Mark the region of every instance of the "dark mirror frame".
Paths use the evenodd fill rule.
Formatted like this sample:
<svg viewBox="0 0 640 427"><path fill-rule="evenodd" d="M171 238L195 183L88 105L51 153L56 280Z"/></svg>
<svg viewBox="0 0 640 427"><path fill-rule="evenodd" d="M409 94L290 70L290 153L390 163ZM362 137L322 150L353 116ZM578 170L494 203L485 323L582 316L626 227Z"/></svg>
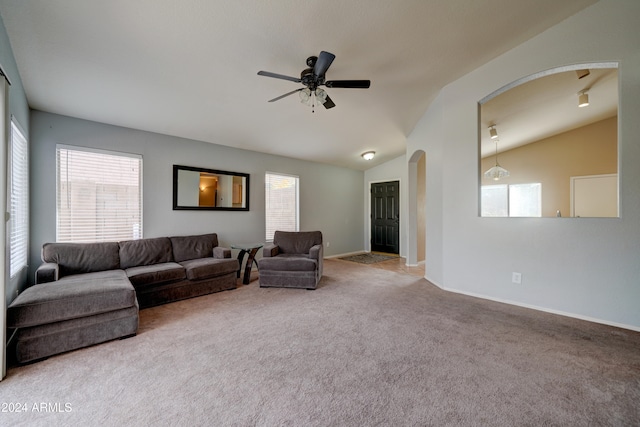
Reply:
<svg viewBox="0 0 640 427"><path fill-rule="evenodd" d="M244 173L218 170L203 168L178 165L173 165L173 210L202 210L209 211L213 210L224 211L249 211L249 205L250 174ZM244 193L245 207L226 207L204 206L182 206L178 205L178 176L180 170L186 171L199 172L220 175L237 176L245 178L245 184L242 190Z"/></svg>

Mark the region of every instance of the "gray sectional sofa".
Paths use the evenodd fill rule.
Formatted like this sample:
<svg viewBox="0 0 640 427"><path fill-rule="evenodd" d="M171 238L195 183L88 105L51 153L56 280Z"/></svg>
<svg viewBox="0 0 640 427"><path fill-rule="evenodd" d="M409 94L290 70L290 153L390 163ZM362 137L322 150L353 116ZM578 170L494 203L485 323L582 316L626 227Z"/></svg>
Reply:
<svg viewBox="0 0 640 427"><path fill-rule="evenodd" d="M90 243L46 243L42 249L43 264L36 270L36 284L26 289L10 305L7 312L7 327L16 329L16 360L24 363L67 351L119 338L135 335L138 327L138 309L178 300L235 288L239 261L231 258L231 250L218 246L217 234L153 238L118 242Z"/></svg>

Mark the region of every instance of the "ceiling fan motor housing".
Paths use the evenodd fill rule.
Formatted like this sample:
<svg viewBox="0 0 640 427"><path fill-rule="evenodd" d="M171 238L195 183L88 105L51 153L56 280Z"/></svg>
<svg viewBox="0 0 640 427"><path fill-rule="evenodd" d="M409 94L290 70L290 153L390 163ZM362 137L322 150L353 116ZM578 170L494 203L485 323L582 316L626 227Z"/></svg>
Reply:
<svg viewBox="0 0 640 427"><path fill-rule="evenodd" d="M318 58L317 56L311 56L307 58L306 63L308 67L313 68L315 65Z"/></svg>

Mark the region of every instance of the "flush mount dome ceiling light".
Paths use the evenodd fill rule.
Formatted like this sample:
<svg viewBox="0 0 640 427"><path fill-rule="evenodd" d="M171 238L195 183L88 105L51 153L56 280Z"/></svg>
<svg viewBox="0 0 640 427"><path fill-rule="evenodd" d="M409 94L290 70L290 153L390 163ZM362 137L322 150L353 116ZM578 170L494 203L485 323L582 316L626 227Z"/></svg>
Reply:
<svg viewBox="0 0 640 427"><path fill-rule="evenodd" d="M361 156L366 160L370 160L374 158L375 154L375 152L373 151L368 151L361 154Z"/></svg>

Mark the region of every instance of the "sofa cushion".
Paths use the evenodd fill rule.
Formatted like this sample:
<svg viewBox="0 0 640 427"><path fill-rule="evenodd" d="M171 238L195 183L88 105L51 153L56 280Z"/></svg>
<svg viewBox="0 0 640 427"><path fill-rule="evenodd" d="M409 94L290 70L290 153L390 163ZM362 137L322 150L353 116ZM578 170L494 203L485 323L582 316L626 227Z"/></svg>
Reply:
<svg viewBox="0 0 640 427"><path fill-rule="evenodd" d="M123 270L117 269L119 270L111 270L101 271L89 273L78 274L66 276L61 280L56 283L81 282L85 282L88 280L97 280L120 279L126 279L126 274Z"/></svg>
<svg viewBox="0 0 640 427"><path fill-rule="evenodd" d="M200 258L211 257L213 256L213 248L218 246L217 234L213 233L194 236L180 236L170 237L173 252L174 260L178 262Z"/></svg>
<svg viewBox="0 0 640 427"><path fill-rule="evenodd" d="M303 256L294 256L281 255L274 257L263 257L258 262L260 272L263 270L282 271L315 271L317 268L317 261Z"/></svg>
<svg viewBox="0 0 640 427"><path fill-rule="evenodd" d="M172 262L166 263L133 267L124 270L133 285L137 288L181 280L185 280L185 269L179 264Z"/></svg>
<svg viewBox="0 0 640 427"><path fill-rule="evenodd" d="M124 241L119 242L119 248L120 266L123 270L132 267L143 266L164 263L173 261L171 241L166 237L152 238Z"/></svg>
<svg viewBox="0 0 640 427"><path fill-rule="evenodd" d="M186 276L189 280L200 280L219 276L231 273L235 274L238 270L239 266L237 259L226 259L204 258L189 260L179 263L185 268Z"/></svg>
<svg viewBox="0 0 640 427"><path fill-rule="evenodd" d="M59 273L61 277L74 274L116 269L120 268L119 257L119 246L117 242L102 242L98 243L44 243L42 250L42 261L59 264L60 269Z"/></svg>
<svg viewBox="0 0 640 427"><path fill-rule="evenodd" d="M7 312L7 322L9 327L27 327L78 318L130 307L137 305L135 290L127 278L123 270L119 276L80 279L75 277L68 281L65 277L59 281L46 283L29 287L16 298L10 305Z"/></svg>
<svg viewBox="0 0 640 427"><path fill-rule="evenodd" d="M312 246L318 245L322 245L322 233L319 231L295 232L275 231L274 236L273 243L278 246L278 252L281 254L307 254Z"/></svg>

